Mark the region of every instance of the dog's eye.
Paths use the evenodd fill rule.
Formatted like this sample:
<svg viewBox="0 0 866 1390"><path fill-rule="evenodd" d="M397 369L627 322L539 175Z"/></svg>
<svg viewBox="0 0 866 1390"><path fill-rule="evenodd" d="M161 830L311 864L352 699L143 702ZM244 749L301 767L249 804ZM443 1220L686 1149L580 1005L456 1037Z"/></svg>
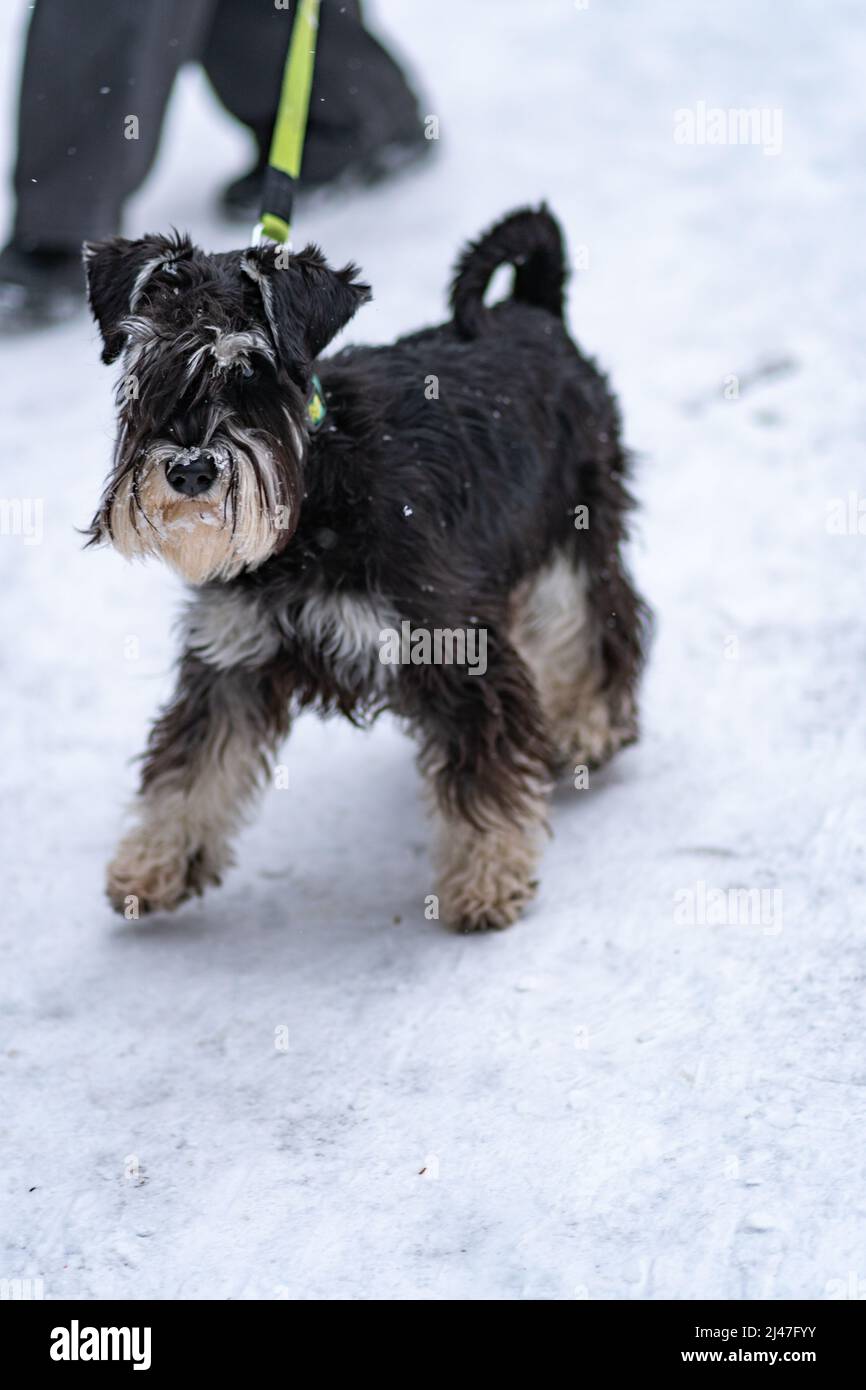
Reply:
<svg viewBox="0 0 866 1390"><path fill-rule="evenodd" d="M242 374L244 378L248 379L253 377L255 373L255 369L248 364L244 364L241 369Z"/></svg>

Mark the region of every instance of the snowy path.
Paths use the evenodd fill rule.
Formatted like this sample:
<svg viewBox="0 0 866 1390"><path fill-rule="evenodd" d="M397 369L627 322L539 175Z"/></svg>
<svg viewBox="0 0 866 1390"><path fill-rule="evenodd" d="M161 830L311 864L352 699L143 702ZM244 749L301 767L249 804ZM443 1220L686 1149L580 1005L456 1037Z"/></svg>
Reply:
<svg viewBox="0 0 866 1390"><path fill-rule="evenodd" d="M271 790L224 888L171 919L133 928L112 918L102 898L102 870L134 779L129 763L170 680L178 584L164 573L79 548L109 458L111 381L84 320L46 339L1 344L3 496L45 498L43 544L0 536L4 634L0 688L3 817L0 1278L43 1277L46 1296L376 1298L822 1298L866 1280L866 1065L862 1028L866 887L864 536L827 534L827 502L863 488L865 25L853 0L817 12L808 3L607 3L381 0L377 14L420 66L443 132L439 163L402 184L308 216L299 230L364 266L377 295L352 332L374 342L438 317L457 246L508 207L546 195L590 265L571 286L574 334L610 368L640 462L635 568L660 623L645 692L645 738L583 792L560 792L539 902L529 919L503 935L455 939L422 916L431 877L424 817L409 744L387 723L369 736L304 719L289 744L290 790ZM158 172L129 213L134 231L181 224L215 247L234 240L209 212L216 187L246 157L243 135L217 118L195 72L182 81ZM676 145L672 112L699 103L784 109L784 150ZM676 925L675 895L699 885L767 890L783 914L766 926ZM196 167L194 131L213 148L207 168ZM9 6L0 23L9 41L24 6ZM738 400L723 394L731 373L742 381Z"/></svg>

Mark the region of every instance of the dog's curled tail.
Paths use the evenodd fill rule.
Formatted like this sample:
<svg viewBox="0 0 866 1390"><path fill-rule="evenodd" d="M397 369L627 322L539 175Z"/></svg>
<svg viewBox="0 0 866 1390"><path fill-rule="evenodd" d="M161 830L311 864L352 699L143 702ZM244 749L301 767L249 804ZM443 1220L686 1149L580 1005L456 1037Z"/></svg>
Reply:
<svg viewBox="0 0 866 1390"><path fill-rule="evenodd" d="M493 226L476 241L469 243L459 257L451 287L450 299L455 325L462 338L473 338L482 330L487 312L484 295L493 272L502 264L512 264L515 270L512 299L540 307L561 318L563 313L563 293L567 273L561 228L544 203L538 209L526 208L517 210Z"/></svg>

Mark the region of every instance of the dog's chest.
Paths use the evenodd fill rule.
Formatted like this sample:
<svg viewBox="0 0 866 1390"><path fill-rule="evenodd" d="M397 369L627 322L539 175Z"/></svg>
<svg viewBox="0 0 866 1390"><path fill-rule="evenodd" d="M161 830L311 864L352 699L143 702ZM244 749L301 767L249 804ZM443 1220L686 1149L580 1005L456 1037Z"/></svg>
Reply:
<svg viewBox="0 0 866 1390"><path fill-rule="evenodd" d="M298 639L328 665L340 685L348 686L383 685L388 668L380 660L383 635L395 622L383 603L367 595L357 595L335 592L313 592L290 610L288 623Z"/></svg>
<svg viewBox="0 0 866 1390"><path fill-rule="evenodd" d="M304 657L306 665L323 666L331 673L336 684L346 689L383 688L390 668L380 660L383 637L398 622L385 603L372 596L317 589L280 602L263 595L244 591L215 589L198 594L186 614L185 633L188 649L202 660L221 669L240 666L251 670L271 663L282 650Z"/></svg>

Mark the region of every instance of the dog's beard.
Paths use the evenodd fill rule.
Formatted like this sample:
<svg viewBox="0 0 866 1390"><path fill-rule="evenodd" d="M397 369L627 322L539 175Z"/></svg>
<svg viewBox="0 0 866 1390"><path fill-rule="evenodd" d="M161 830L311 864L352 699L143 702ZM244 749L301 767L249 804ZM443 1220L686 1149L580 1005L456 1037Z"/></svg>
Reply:
<svg viewBox="0 0 866 1390"><path fill-rule="evenodd" d="M206 446L216 463L217 474L209 489L196 497L186 497L169 484L166 472L173 462L187 457L187 451L168 440L159 440L136 454L136 461L121 470L118 481L110 487L93 527L96 535L109 540L125 558L160 557L186 580L197 585L213 579L229 580L245 569L255 569L285 544L295 527L298 499L287 481L286 460L278 460L277 449L265 435L224 420L219 435L208 440Z"/></svg>

